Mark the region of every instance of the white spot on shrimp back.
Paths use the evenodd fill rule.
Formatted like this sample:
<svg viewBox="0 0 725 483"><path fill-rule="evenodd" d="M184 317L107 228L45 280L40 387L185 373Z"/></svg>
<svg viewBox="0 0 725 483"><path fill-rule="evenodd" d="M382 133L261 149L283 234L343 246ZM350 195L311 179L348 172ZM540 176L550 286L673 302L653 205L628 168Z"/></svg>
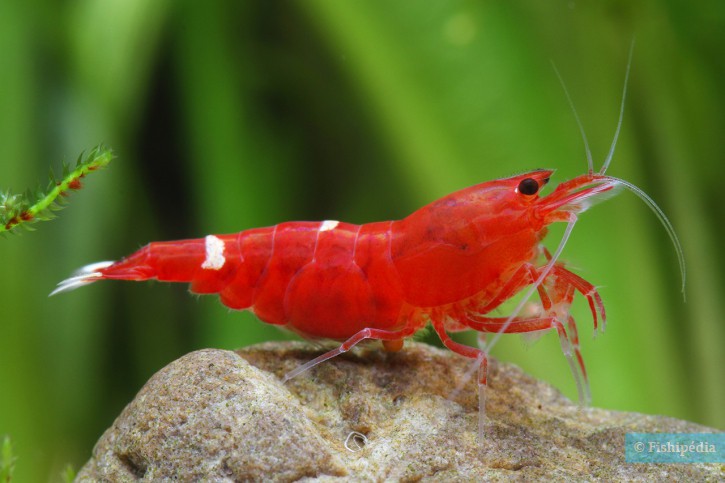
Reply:
<svg viewBox="0 0 725 483"><path fill-rule="evenodd" d="M326 220L324 221L323 221L320 227L320 231L327 231L332 230L338 226L340 222L335 220Z"/></svg>
<svg viewBox="0 0 725 483"><path fill-rule="evenodd" d="M206 257L201 266L202 269L218 270L222 268L226 261L224 254L225 246L223 241L214 235L209 235L205 237L205 245Z"/></svg>

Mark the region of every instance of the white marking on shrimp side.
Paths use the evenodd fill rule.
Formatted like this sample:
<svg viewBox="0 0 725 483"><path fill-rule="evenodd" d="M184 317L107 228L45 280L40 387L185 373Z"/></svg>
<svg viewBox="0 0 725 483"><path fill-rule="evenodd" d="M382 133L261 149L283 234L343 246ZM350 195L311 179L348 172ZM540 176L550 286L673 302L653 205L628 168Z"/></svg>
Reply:
<svg viewBox="0 0 725 483"><path fill-rule="evenodd" d="M222 268L226 261L224 254L225 245L223 241L214 235L209 235L205 237L205 243L206 257L201 266L202 269L218 270Z"/></svg>
<svg viewBox="0 0 725 483"><path fill-rule="evenodd" d="M335 220L326 220L322 222L322 223L319 230L322 231L327 231L332 230L338 226L340 222Z"/></svg>

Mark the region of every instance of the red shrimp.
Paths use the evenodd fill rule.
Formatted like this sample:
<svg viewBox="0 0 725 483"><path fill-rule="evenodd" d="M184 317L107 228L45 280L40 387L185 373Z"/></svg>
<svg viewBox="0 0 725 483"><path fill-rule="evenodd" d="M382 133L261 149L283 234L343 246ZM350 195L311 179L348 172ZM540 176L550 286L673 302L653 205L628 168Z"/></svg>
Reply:
<svg viewBox="0 0 725 483"><path fill-rule="evenodd" d="M538 195L554 171L542 169L476 185L441 198L401 220L357 225L335 221L283 223L272 227L252 229L229 235L212 235L198 239L151 243L120 261L96 263L83 268L78 274L60 283L54 294L106 279L189 282L193 294L218 294L222 303L232 309L252 311L262 321L290 329L305 337L344 341L339 347L320 356L286 375L286 380L323 361L344 352L366 339L380 339L387 350L399 350L403 341L430 322L445 346L458 354L481 361L480 386L486 386L486 352L457 343L449 337L449 332L472 329L484 333L519 333L556 329L564 352L571 362L572 351L586 387L586 371L579 347L576 325L568 310L576 291L588 300L595 328L605 324L605 310L596 288L550 256L541 244L550 223L569 222L569 227L592 202L625 182L602 174L586 174L563 183L547 196ZM540 300L540 314L530 317L500 318L486 315L527 287L536 287ZM539 259L549 257L549 263L540 264Z"/></svg>
<svg viewBox="0 0 725 483"><path fill-rule="evenodd" d="M621 186L636 192L657 214L677 248L684 280L682 253L671 225L650 198L632 184L603 174L611 159L611 154L598 174L593 171L590 157L590 172L563 183L545 197L539 194L554 172L548 168L478 184L443 197L400 220L357 225L335 221L291 222L224 235L209 235L204 238L151 243L120 261L91 264L60 284L51 295L101 280L155 280L190 283L190 291L199 294L218 294L223 305L236 310L250 310L264 322L290 329L304 337L340 340L343 344L286 374L286 380L369 339L381 340L385 350L400 350L405 340L430 323L446 347L463 356L478 360L480 397L479 431L483 432L487 356L494 341L484 350L453 342L448 333L472 329L481 333L522 333L555 329L578 385L581 400L589 395L585 365L580 351L576 325L568 310L576 292L587 299L595 328L604 328L606 317L601 297L593 285L572 272L557 260L579 214ZM568 222L564 237L552 257L542 244L550 223ZM487 315L515 295L528 291L519 306L508 318ZM530 316L517 315L531 293L538 292L537 314Z"/></svg>

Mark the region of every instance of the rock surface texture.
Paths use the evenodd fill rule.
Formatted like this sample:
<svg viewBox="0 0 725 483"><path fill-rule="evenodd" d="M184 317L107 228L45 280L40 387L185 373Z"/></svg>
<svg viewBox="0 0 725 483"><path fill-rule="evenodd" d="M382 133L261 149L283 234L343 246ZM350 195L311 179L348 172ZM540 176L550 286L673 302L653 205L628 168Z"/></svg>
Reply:
<svg viewBox="0 0 725 483"><path fill-rule="evenodd" d="M474 382L470 382L453 401L449 399L470 367L469 362L452 353L417 343L408 343L400 353L370 351L335 358L282 385L281 378L288 371L319 354L307 343L266 343L238 351L202 350L183 356L154 375L96 444L92 457L77 476L79 481L152 481L174 479L185 481L420 481L499 481L520 480L631 481L722 481L725 477L723 464L627 464L624 460L624 435L628 432L714 432L708 428L669 418L578 407L552 387L530 377L515 366L491 361L487 407L488 418L485 441L477 441L477 402Z"/></svg>

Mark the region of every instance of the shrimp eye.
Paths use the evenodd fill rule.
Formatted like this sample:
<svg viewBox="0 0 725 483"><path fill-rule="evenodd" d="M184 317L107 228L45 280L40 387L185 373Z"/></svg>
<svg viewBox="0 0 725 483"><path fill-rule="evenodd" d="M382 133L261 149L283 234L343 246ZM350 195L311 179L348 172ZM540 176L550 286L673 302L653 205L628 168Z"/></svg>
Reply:
<svg viewBox="0 0 725 483"><path fill-rule="evenodd" d="M518 187L518 191L522 194L527 195L532 195L536 194L539 189L539 185L537 181L532 178L524 178L520 183Z"/></svg>

